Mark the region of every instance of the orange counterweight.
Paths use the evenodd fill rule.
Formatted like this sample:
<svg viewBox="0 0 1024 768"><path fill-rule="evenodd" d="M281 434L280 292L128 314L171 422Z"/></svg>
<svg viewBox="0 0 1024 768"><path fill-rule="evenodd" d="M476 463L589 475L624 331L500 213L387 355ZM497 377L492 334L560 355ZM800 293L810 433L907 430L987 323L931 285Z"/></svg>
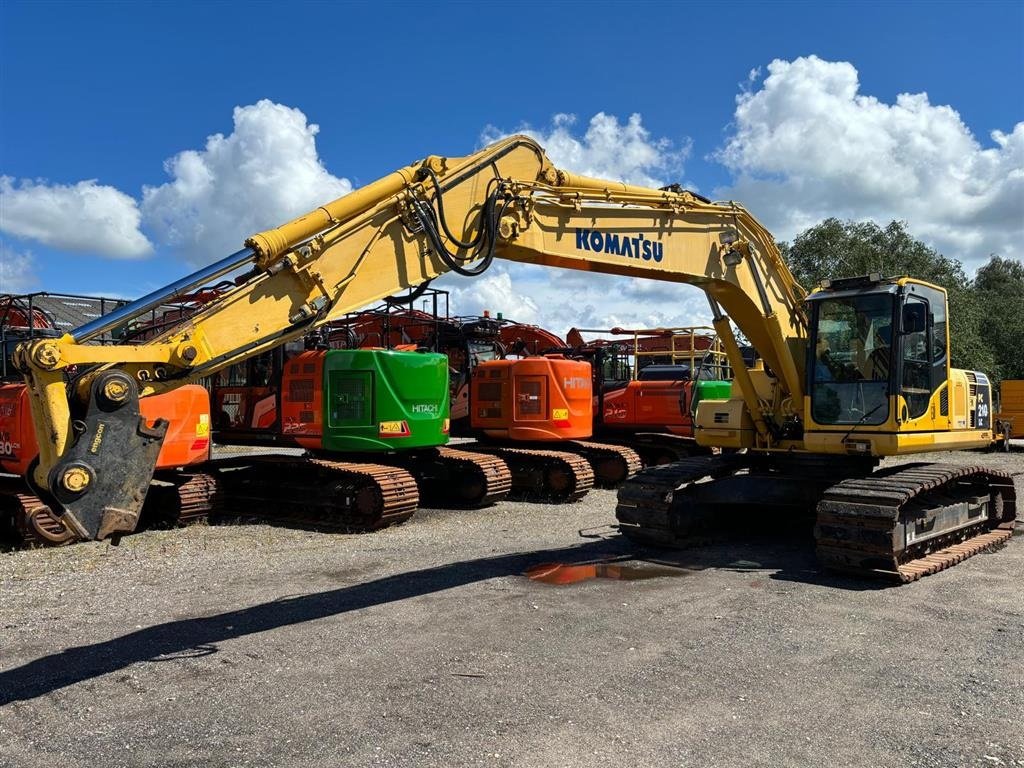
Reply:
<svg viewBox="0 0 1024 768"><path fill-rule="evenodd" d="M480 363L473 369L471 385L471 426L484 431L489 437L519 441L556 441L590 437L592 433L593 412L591 371L589 363L566 359L558 354L514 360L497 360Z"/></svg>
<svg viewBox="0 0 1024 768"><path fill-rule="evenodd" d="M157 418L167 419L170 424L159 455L157 469L164 469L193 465L208 460L210 453L210 406L207 391L200 385L186 385L175 390L141 400L140 405L141 414L152 424ZM33 427L26 386L20 383L0 384L0 471L25 476L38 454L38 445Z"/></svg>

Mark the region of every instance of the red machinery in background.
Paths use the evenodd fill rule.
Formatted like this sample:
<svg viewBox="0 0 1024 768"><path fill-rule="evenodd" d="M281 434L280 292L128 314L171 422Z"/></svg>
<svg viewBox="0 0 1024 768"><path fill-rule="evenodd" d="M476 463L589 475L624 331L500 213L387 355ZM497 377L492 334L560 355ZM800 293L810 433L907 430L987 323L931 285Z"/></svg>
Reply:
<svg viewBox="0 0 1024 768"><path fill-rule="evenodd" d="M491 318L460 318L448 316L446 293L432 290L419 295L428 305L433 302L433 312L391 303L350 315L326 325L313 334L221 372L212 384L217 442L260 444L280 443L277 401L285 383L279 373L303 350L372 348L415 349L445 353L448 359L452 435L485 438L479 442L457 446L466 453L487 454L502 459L511 472L512 493L521 498L548 501L563 501L581 498L594 484L594 472L586 458L566 450L568 440L589 435L592 421L589 365L560 358L532 358L528 361L504 360L497 330L499 322ZM483 385L473 420L470 411L470 378L480 375ZM635 468L619 468L615 482L624 481Z"/></svg>
<svg viewBox="0 0 1024 768"><path fill-rule="evenodd" d="M424 309L388 305L358 313L333 324L324 341L329 344L346 343L364 346L409 344L448 355L450 376L452 435L477 438L479 442L459 447L501 456L513 471L513 489L552 499L576 498L595 482L604 487L616 487L641 467L640 457L627 447L589 442L593 427L593 397L591 369L587 362L571 359L556 351L542 355L534 353L551 345L564 346L562 339L543 329L490 316L454 317L447 313L447 293L430 289L419 294ZM433 312L425 311L432 302Z"/></svg>
<svg viewBox="0 0 1024 768"><path fill-rule="evenodd" d="M693 415L697 404L703 398L729 397L732 375L725 353L712 328L699 326L654 329L569 329L565 353L569 356L590 361L592 368L595 403L594 433L596 437L626 444L641 454L645 465L669 463L693 455L708 452L695 444ZM602 336L585 340L584 333Z"/></svg>

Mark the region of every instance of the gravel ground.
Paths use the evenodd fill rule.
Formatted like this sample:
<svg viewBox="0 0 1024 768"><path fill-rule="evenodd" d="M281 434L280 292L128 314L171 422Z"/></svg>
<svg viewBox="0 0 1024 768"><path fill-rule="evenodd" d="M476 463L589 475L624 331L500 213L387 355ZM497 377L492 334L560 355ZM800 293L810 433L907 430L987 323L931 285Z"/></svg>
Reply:
<svg viewBox="0 0 1024 768"><path fill-rule="evenodd" d="M423 511L404 526L369 535L320 534L259 525L205 526L128 536L119 547L96 543L0 555L0 716L0 765L21 766L464 766L737 766L1024 766L1024 542L1019 535L999 553L979 555L950 570L901 588L884 588L817 572L809 530L790 526L784 533L747 535L677 555L675 576L554 586L529 581L521 573L533 564L635 554L608 526L614 521L614 492L598 491L572 506L507 503L475 512ZM1024 449L1005 454L943 454L937 460L985 464L1013 472L1024 498Z"/></svg>

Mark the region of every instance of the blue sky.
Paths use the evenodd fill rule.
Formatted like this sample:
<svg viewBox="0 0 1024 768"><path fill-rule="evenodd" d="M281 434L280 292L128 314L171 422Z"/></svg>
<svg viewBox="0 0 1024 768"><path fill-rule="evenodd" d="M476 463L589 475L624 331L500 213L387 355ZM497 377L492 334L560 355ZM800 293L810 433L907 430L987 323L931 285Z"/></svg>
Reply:
<svg viewBox="0 0 1024 768"><path fill-rule="evenodd" d="M275 224L306 200L299 194L246 202L253 175L228 178L233 157L241 164L261 134L291 118L264 110L247 141L206 157L207 136L234 132L233 110L267 101L299 112L320 130L307 142L325 173L307 166L308 190L345 190L429 153L463 154L479 146L483 137L530 126L541 136L584 157L591 171L687 184L744 202L783 237L830 213L857 218L905 218L915 233L975 268L990 252L1021 258L1013 245L1024 231L1024 181L1006 182L1024 173L1024 92L1024 3L770 3L760 4L606 3L428 4L56 3L7 1L0 5L0 175L6 177L0 200L1 279L10 287L137 296L218 255L211 247L245 237L229 200ZM487 290L519 296L518 314L538 314L546 277L533 271L504 268L479 290L459 284L466 308ZM178 179L164 164L189 149L224 188L211 198L168 188L144 206L142 190ZM626 168L587 129L600 112L614 141L639 143L654 154L648 163ZM954 213L934 213L950 197L929 197L950 184L965 185ZM817 149L795 151L785 138L796 131ZM106 221L105 205L113 212L109 232L90 230ZM899 102L899 95L927 93L926 101ZM92 211L90 222L77 223L78 205ZM94 179L102 194L74 185ZM558 114L576 115L576 122L552 122ZM633 113L643 138L627 127ZM747 108L741 111L736 98L747 91Z"/></svg>

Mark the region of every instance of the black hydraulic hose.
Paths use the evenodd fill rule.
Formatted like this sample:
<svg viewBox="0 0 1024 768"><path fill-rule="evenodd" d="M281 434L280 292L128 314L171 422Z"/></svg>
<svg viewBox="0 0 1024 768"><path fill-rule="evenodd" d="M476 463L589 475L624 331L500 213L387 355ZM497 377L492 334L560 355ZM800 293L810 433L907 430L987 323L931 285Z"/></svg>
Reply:
<svg viewBox="0 0 1024 768"><path fill-rule="evenodd" d="M458 274L466 276L477 276L483 273L493 261L497 230L497 221L504 212L508 203L504 203L498 217L493 216L494 205L497 195L490 195L484 206L483 219L479 246L475 252L464 258L450 252L441 239L433 209L423 201L415 198L412 201L412 208L430 242L432 248L447 267ZM474 267L464 267L460 262L471 261L481 257L481 262Z"/></svg>
<svg viewBox="0 0 1024 768"><path fill-rule="evenodd" d="M443 231L450 241L460 248L469 250L476 249L482 242L486 229L486 220L482 217L479 229L475 237L470 242L464 242L454 235L447 224L443 206L443 191L439 180L435 172L429 168L424 169L431 179L436 190L435 200L438 212L438 217ZM486 199L490 201L492 197L489 186L496 180L492 179L488 184ZM488 211L485 203L484 217Z"/></svg>
<svg viewBox="0 0 1024 768"><path fill-rule="evenodd" d="M392 305L396 304L403 305L411 304L416 300L421 297L430 285L433 280L428 280L419 285L407 296L402 297L394 296L385 297L384 302Z"/></svg>

